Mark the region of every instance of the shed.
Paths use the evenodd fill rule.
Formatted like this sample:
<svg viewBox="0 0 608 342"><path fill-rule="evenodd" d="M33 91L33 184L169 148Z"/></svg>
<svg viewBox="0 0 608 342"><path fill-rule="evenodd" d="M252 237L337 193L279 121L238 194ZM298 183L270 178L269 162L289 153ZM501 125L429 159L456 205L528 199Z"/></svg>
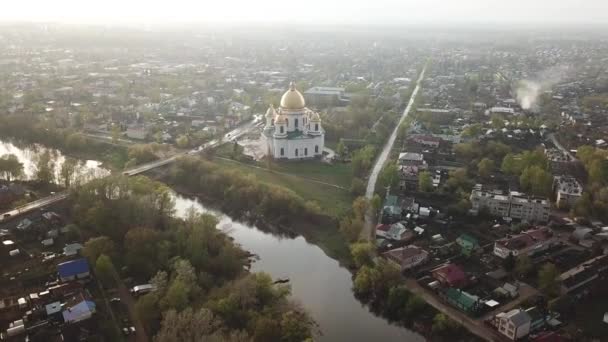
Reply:
<svg viewBox="0 0 608 342"><path fill-rule="evenodd" d="M73 244L68 244L63 248L63 252L65 256L72 256L77 254L83 247L80 243L71 243Z"/></svg>

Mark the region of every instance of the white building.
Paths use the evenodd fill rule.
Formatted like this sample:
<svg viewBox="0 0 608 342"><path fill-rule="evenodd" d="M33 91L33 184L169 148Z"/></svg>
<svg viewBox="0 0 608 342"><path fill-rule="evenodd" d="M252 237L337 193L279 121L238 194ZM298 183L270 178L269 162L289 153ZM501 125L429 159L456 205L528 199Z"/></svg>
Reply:
<svg viewBox="0 0 608 342"><path fill-rule="evenodd" d="M511 340L515 341L528 335L530 331L531 322L531 318L527 312L523 310L519 309L514 309L510 311L505 313L501 313L496 316L498 320L498 329L500 333L501 333Z"/></svg>
<svg viewBox="0 0 608 342"><path fill-rule="evenodd" d="M281 97L280 106L276 111L271 105L266 114L266 124L262 133L262 139L265 143L269 155L276 159L308 159L322 156L324 145L324 131L321 125L321 120L318 113L311 110L305 107L305 100L301 93L295 89L295 84L292 82L289 90Z"/></svg>
<svg viewBox="0 0 608 342"><path fill-rule="evenodd" d="M549 201L544 198L531 197L521 193L513 191L506 194L501 191L484 191L481 184L477 184L472 191L470 196L471 206L471 214L478 215L480 211L484 209L488 210L491 215L501 217L507 217L529 222L544 222L548 221L551 207Z"/></svg>
<svg viewBox="0 0 608 342"><path fill-rule="evenodd" d="M556 205L560 208L566 208L574 206L575 204L581 196L583 191L582 185L573 177L560 176L556 176L554 179L554 187L556 195Z"/></svg>

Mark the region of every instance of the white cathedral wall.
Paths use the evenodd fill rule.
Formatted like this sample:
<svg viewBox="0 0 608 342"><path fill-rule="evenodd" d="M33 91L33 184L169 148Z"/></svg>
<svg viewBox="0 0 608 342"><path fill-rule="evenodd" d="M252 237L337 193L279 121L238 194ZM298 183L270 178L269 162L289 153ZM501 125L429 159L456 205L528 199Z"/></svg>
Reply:
<svg viewBox="0 0 608 342"><path fill-rule="evenodd" d="M315 136L315 137L304 139L296 139L292 140L284 139L270 139L271 151L273 151L274 158L299 159L311 158L321 156L324 148L324 136ZM315 146L318 146L318 152L315 154ZM284 155L281 155L281 148L284 148ZM298 150L298 154L296 157L296 148ZM307 154L305 154L306 148L307 150Z"/></svg>

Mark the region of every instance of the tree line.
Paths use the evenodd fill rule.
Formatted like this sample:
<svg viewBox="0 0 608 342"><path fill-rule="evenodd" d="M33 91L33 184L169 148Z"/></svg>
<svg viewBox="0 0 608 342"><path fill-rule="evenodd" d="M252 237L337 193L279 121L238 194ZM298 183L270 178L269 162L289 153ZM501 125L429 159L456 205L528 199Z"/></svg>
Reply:
<svg viewBox="0 0 608 342"><path fill-rule="evenodd" d="M174 202L170 189L163 184L144 177L111 176L103 179L98 179L70 191L69 204L74 223L72 227L84 242L83 253L94 267L95 275L104 287L114 287L121 276L129 276L140 282L151 282L157 290L137 298L136 310L148 333L154 335L154 341L301 341L314 337L315 323L303 309L289 300L290 286L275 284L269 275L262 273L250 273L244 270L249 262L247 253L234 244L230 238L216 228L218 221L214 216L189 210L183 219L174 218ZM120 332L105 332L109 335Z"/></svg>

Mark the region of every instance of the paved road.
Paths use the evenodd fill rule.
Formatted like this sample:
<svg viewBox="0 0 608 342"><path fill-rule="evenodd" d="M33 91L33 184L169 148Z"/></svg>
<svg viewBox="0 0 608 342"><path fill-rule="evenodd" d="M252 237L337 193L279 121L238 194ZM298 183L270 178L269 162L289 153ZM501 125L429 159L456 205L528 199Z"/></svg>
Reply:
<svg viewBox="0 0 608 342"><path fill-rule="evenodd" d="M578 160L577 159L570 151L562 146L557 139L554 133L550 133L548 136L548 137L556 147L564 153L565 153L574 161Z"/></svg>
<svg viewBox="0 0 608 342"><path fill-rule="evenodd" d="M387 160L396 139L400 126L409 113L413 105L414 100L418 92L426 70L426 64L417 81L416 86L404 111L393 131L386 143L382 151L378 157L369 177L365 195L367 199L371 199L374 195L375 187L379 174ZM366 240L371 239L373 227L372 216L369 212L366 216L366 223L362 232L362 238Z"/></svg>
<svg viewBox="0 0 608 342"><path fill-rule="evenodd" d="M480 319L473 319L457 309L442 301L432 292L424 288L414 279L408 278L405 282L406 287L413 293L421 297L430 305L439 311L449 316L453 320L459 323L468 329L472 333L487 341L508 341L505 336L488 326Z"/></svg>

